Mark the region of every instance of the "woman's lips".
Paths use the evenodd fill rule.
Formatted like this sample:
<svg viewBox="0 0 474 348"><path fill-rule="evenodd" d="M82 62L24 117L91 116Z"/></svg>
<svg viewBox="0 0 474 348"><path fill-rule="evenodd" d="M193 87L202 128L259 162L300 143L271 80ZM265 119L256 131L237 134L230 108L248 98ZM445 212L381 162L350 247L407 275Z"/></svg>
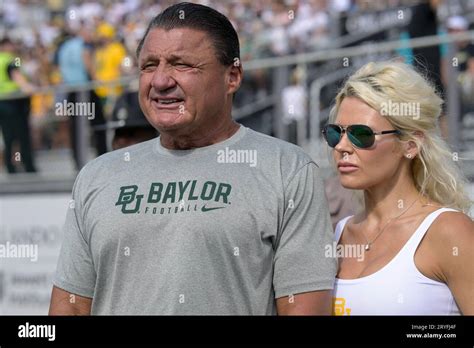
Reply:
<svg viewBox="0 0 474 348"><path fill-rule="evenodd" d="M344 173L350 173L355 171L358 170L358 167L355 165L348 163L340 163L339 162L338 167L339 172Z"/></svg>
<svg viewBox="0 0 474 348"><path fill-rule="evenodd" d="M350 173L355 171L358 170L358 167L352 166L341 166L343 167L338 167L339 171L342 173Z"/></svg>

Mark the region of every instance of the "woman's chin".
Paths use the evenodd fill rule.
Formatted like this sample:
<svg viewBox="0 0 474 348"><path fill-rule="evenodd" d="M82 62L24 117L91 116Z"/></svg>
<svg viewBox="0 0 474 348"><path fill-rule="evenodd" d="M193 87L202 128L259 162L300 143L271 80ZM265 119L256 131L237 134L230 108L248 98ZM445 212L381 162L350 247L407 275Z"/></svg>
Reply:
<svg viewBox="0 0 474 348"><path fill-rule="evenodd" d="M339 176L340 181L341 185L342 186L346 189L355 190L363 190L367 188L367 184L363 182L359 179L350 178L342 176Z"/></svg>

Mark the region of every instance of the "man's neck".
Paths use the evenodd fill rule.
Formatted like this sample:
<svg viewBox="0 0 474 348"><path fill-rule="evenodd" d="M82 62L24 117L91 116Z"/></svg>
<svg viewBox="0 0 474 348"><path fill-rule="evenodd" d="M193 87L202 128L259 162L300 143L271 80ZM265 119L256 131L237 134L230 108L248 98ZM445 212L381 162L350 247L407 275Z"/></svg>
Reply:
<svg viewBox="0 0 474 348"><path fill-rule="evenodd" d="M167 149L180 150L184 150L203 147L221 142L233 136L238 130L240 126L236 122L230 119L228 121L224 122L216 127L210 127L200 130L195 130L187 134L177 134L162 132L160 137L161 145Z"/></svg>

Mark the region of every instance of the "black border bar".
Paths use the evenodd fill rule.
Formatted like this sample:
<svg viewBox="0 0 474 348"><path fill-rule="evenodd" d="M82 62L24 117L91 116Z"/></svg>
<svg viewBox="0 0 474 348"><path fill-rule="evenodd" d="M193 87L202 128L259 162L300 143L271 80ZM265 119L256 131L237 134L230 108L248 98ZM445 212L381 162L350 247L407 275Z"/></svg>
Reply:
<svg viewBox="0 0 474 348"><path fill-rule="evenodd" d="M27 346L55 346L67 344L131 344L135 346L142 344L225 344L233 343L244 344L308 344L312 345L329 344L396 344L425 345L474 346L474 317L420 316L377 316L324 317L226 316L134 316L49 317L45 316L0 316L0 348L7 348L14 345ZM33 325L55 325L55 340L50 342L47 338L19 337L19 327L26 324ZM420 334L420 338L408 338L406 334ZM435 338L433 334L440 335L448 334L452 337Z"/></svg>

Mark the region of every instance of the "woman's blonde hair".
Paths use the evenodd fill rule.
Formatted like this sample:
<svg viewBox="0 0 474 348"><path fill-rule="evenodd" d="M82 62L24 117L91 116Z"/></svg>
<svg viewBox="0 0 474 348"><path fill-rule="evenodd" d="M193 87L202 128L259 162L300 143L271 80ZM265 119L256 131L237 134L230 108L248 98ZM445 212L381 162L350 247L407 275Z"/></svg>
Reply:
<svg viewBox="0 0 474 348"><path fill-rule="evenodd" d="M364 102L387 118L394 128L403 132L399 137L400 141L414 141L418 149L418 154L411 162L412 173L416 188L424 196L444 206L453 208L468 213L472 204L464 189L467 181L456 163L456 154L451 152L447 143L442 139L439 124L439 120L442 110L443 100L437 94L434 87L410 65L396 61L386 61L382 62L371 62L365 65L348 78L336 97L335 104L330 113L330 121L334 122L338 113L342 100L347 97L355 97ZM419 137L420 132L424 137Z"/></svg>

